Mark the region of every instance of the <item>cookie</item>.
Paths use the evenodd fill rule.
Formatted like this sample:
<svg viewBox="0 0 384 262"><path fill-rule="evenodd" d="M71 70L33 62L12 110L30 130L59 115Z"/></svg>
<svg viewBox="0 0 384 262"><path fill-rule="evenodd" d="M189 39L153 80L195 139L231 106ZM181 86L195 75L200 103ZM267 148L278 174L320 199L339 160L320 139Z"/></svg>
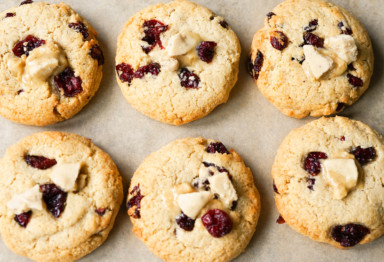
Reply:
<svg viewBox="0 0 384 262"><path fill-rule="evenodd" d="M97 33L92 26L69 6L65 4L30 3L33 1L25 1L23 4L0 13L0 69L0 115L13 121L24 124L41 126L53 124L70 118L80 111L89 101L98 89L102 76L102 66L104 62L103 54L95 37Z"/></svg>
<svg viewBox="0 0 384 262"><path fill-rule="evenodd" d="M286 223L295 230L317 241L328 243L339 248L351 247L359 243L365 244L381 236L384 232L384 226L382 222L384 212L382 207L384 203L384 176L382 170L384 166L384 141L382 136L363 123L343 117L324 118L323 117L289 133L278 150L272 169L272 175L274 180L275 198L276 205Z"/></svg>
<svg viewBox="0 0 384 262"><path fill-rule="evenodd" d="M111 229L123 198L122 180L114 163L110 157L87 139L74 134L57 132L42 132L27 137L9 148L0 162L1 166L0 177L0 230L4 243L15 253L29 258L36 261L73 261L82 257L94 250L105 241Z"/></svg>
<svg viewBox="0 0 384 262"><path fill-rule="evenodd" d="M222 17L216 15L211 11L204 7L185 0L176 0L169 3L151 6L141 11L128 20L119 37L117 44L116 64L117 80L125 98L135 109L154 119L168 124L179 125L204 117L208 114L217 106L227 101L229 94L237 79L241 48L237 36Z"/></svg>
<svg viewBox="0 0 384 262"><path fill-rule="evenodd" d="M328 2L320 0L287 0L280 4L266 16L264 27L257 32L253 39L249 64L249 71L260 91L271 103L287 116L301 118L308 116L320 116L333 114L342 111L345 107L353 104L368 88L373 69L374 62L371 41L366 31L356 18L349 12L342 8Z"/></svg>
<svg viewBox="0 0 384 262"><path fill-rule="evenodd" d="M254 184L251 170L246 166L241 158L233 149L227 150L222 143L201 138L185 138L173 142L148 156L135 172L132 178L127 199L128 213L133 224L133 233L146 244L153 253L166 261L229 261L244 251L255 230L260 211L260 201L259 194Z"/></svg>

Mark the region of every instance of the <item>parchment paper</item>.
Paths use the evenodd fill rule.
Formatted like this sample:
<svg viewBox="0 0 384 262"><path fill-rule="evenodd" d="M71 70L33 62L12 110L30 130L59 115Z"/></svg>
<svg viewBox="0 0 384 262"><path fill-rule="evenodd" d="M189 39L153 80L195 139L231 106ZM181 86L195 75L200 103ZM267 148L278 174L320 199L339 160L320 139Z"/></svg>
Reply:
<svg viewBox="0 0 384 262"><path fill-rule="evenodd" d="M218 1L194 0L224 17L239 37L242 47L242 58L239 79L231 94L228 103L218 107L207 117L179 127L167 125L150 119L133 109L125 100L115 79L114 64L117 37L128 18L143 8L163 0L64 0L90 22L99 33L98 37L105 55L104 76L99 90L87 106L74 118L50 127L32 127L22 125L0 118L0 155L2 156L8 147L27 135L47 130L52 130L72 132L92 139L94 143L109 153L117 165L124 180L124 194L126 194L129 181L135 170L148 154L178 138L201 136L220 140L228 147L234 148L244 159L247 165L252 169L256 183L261 195L262 210L256 232L245 252L234 261L240 262L256 261L384 261L384 237L366 245L359 245L349 250L339 250L329 245L316 242L296 232L285 224L279 225L275 222L279 214L274 204L270 171L277 148L286 134L294 128L300 127L315 118L297 120L284 116L262 96L246 72L245 63L253 35L262 26L266 14L282 1L276 0L224 0ZM383 61L384 57L384 0L331 0L353 12L367 29L372 40L375 54L375 68L370 87L357 103L344 111L341 115L363 121L384 135L383 109L384 91ZM126 209L123 204L114 227L105 243L80 261L95 261L159 261L131 231L132 226L126 213ZM0 239L0 261L29 261L12 253ZM0 0L0 11L19 4L21 0ZM61 1L53 0L46 0L51 3Z"/></svg>

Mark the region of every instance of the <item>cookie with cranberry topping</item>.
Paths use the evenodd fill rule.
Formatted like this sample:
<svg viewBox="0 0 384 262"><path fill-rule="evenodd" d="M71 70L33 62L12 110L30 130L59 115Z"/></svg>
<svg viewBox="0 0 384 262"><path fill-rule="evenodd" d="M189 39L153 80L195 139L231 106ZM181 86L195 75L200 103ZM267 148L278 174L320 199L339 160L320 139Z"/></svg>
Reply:
<svg viewBox="0 0 384 262"><path fill-rule="evenodd" d="M342 117L327 118L323 117L290 132L279 147L272 169L272 175L275 186L275 201L280 214L287 224L295 230L317 241L328 243L339 248L346 248L370 242L384 234L384 227L382 223L384 198L384 175L381 171L384 165L384 140L382 136L361 122Z"/></svg>
<svg viewBox="0 0 384 262"><path fill-rule="evenodd" d="M113 225L123 198L122 180L116 167L110 156L93 144L90 140L74 134L57 132L43 132L26 137L8 149L1 160L0 183L0 230L4 243L15 253L29 258L35 261L73 261L82 257L93 251L105 241Z"/></svg>
<svg viewBox="0 0 384 262"><path fill-rule="evenodd" d="M137 110L149 117L162 122L175 125L181 125L201 118L207 115L217 106L227 101L231 90L237 81L241 48L237 36L224 20L205 7L185 0L176 0L168 3L155 5L144 9L129 19L122 31L117 41L116 71L118 83L126 100Z"/></svg>
<svg viewBox="0 0 384 262"><path fill-rule="evenodd" d="M0 33L0 115L13 121L24 124L41 126L48 125L71 118L81 110L90 100L98 89L102 76L102 66L104 62L104 57L101 49L95 37L97 33L95 29L69 6L65 4L29 3L0 12L0 17L7 17L0 20L0 25L2 29Z"/></svg>
<svg viewBox="0 0 384 262"><path fill-rule="evenodd" d="M302 118L309 115L318 117L337 113L358 100L368 87L373 70L374 60L371 42L367 32L357 19L349 12L341 7L322 0L287 0L277 6L265 19L264 27L255 34L252 42L249 66L250 73L262 94L285 115L296 118Z"/></svg>
<svg viewBox="0 0 384 262"><path fill-rule="evenodd" d="M126 203L129 215L132 222L134 234L146 244L152 252L165 261L230 261L244 251L255 230L260 211L260 198L254 183L251 171L235 151L224 146L221 142L199 138L187 138L174 141L148 156L135 172L131 180Z"/></svg>

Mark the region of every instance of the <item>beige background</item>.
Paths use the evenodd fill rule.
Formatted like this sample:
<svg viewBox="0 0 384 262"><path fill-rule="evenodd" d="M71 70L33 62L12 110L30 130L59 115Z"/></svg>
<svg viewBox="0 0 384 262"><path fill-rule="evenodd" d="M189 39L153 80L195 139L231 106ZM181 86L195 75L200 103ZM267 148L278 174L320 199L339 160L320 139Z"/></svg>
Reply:
<svg viewBox="0 0 384 262"><path fill-rule="evenodd" d="M237 258L237 262L256 261L382 261L384 257L384 237L369 244L348 250L339 250L328 245L315 242L295 232L286 225L275 224L278 214L274 204L270 169L277 149L284 136L292 129L301 126L315 118L297 120L286 117L270 104L259 92L246 71L245 63L253 35L263 24L265 16L280 0L195 0L225 18L240 39L243 51L239 79L231 94L228 103L217 108L205 118L180 127L170 126L150 119L133 109L124 99L115 79L114 62L117 36L128 18L141 9L162 0L64 0L69 4L90 22L97 29L106 60L103 79L99 90L87 106L74 118L50 127L32 127L19 125L0 118L0 155L4 154L6 148L27 135L46 130L52 130L72 132L92 139L94 143L109 153L116 163L124 179L125 193L131 176L146 155L175 139L191 136L201 136L220 140L228 147L232 147L242 155L247 165L252 169L256 185L261 193L262 209L257 230L245 253ZM370 87L357 103L344 111L342 115L363 121L384 135L384 91L383 61L384 57L384 0L331 0L354 13L367 29L372 39L375 55L375 68ZM122 206L114 228L106 242L82 261L159 261L131 232L132 227L126 214L126 208ZM27 261L8 250L0 239L0 261ZM0 11L19 4L21 0L0 0ZM48 0L52 3L60 1Z"/></svg>

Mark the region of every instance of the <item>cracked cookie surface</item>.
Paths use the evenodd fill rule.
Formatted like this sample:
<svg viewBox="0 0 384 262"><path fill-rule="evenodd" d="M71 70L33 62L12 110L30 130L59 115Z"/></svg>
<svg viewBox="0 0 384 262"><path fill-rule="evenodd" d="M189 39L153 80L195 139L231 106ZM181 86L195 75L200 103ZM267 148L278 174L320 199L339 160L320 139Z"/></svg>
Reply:
<svg viewBox="0 0 384 262"><path fill-rule="evenodd" d="M29 258L36 261L73 261L80 258L93 251L105 241L111 229L123 198L123 191L121 178L115 164L109 156L89 140L74 134L57 132L43 132L26 137L16 144L8 148L4 156L0 161L1 165L0 186L0 232L5 244L15 253ZM76 171L75 176L67 176L72 170Z"/></svg>
<svg viewBox="0 0 384 262"><path fill-rule="evenodd" d="M165 4L160 4L146 8L129 19L118 39L116 61L117 80L125 98L135 109L152 118L169 124L180 125L203 117L210 113L215 107L227 101L229 94L237 79L241 48L238 38L222 17L216 15L207 8L185 0L178 0ZM158 65L156 71L150 70L143 71L143 68L154 64Z"/></svg>
<svg viewBox="0 0 384 262"><path fill-rule="evenodd" d="M98 89L102 76L102 66L104 59L102 52L95 37L97 33L92 26L69 6L64 4L31 3L12 8L0 13L0 25L2 29L0 35L0 115L13 121L24 124L42 126L56 123L70 118L80 111L89 101ZM8 16L9 12L13 16Z"/></svg>

